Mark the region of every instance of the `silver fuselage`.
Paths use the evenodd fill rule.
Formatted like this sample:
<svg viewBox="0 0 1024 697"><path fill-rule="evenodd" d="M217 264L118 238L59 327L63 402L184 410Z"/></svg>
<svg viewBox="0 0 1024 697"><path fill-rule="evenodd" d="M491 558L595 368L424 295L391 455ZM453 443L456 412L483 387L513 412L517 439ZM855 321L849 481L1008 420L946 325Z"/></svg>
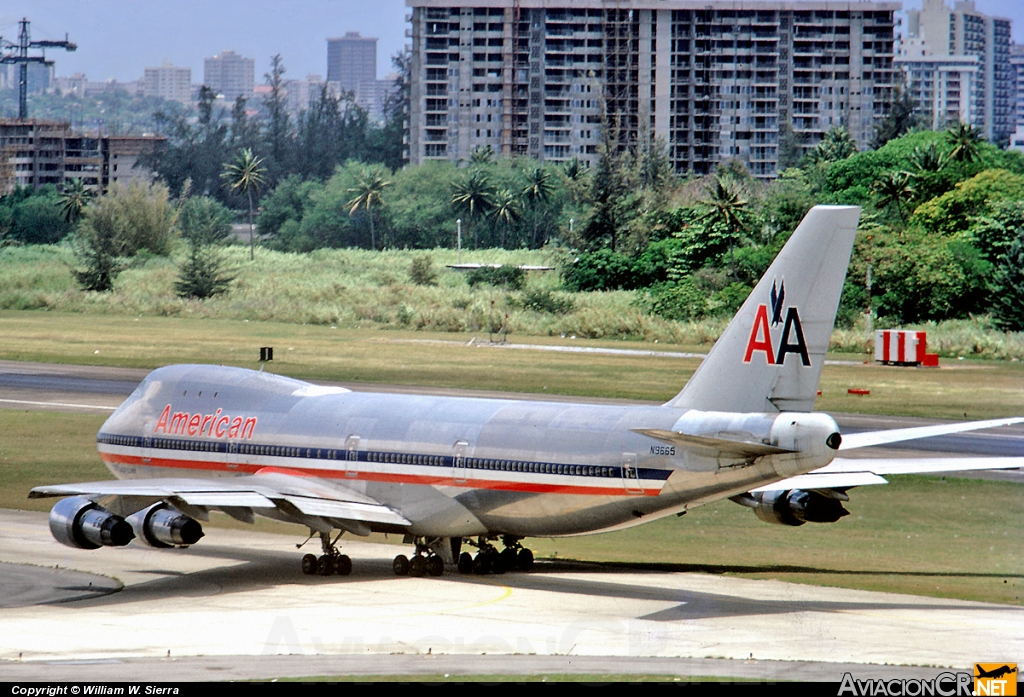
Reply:
<svg viewBox="0 0 1024 697"><path fill-rule="evenodd" d="M822 443L835 424L827 416L807 414L724 414L656 406L618 406L353 392L235 368L193 365L156 369L104 425L97 439L101 457L117 478L184 477L225 477L275 472L319 478L331 485L360 493L398 511L414 523L405 531L418 535L446 537L503 534L522 536L573 535L630 526L821 467L833 457ZM641 428L701 434L733 434L798 451L791 454L732 460L708 450L672 446L631 430Z"/></svg>

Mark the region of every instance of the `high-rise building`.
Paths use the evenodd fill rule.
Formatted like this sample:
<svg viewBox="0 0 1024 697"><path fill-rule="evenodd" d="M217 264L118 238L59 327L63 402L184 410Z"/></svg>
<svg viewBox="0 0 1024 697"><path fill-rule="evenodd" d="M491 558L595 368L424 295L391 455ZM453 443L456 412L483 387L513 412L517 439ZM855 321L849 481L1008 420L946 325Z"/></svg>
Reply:
<svg viewBox="0 0 1024 697"><path fill-rule="evenodd" d="M977 57L978 71L973 82L969 123L982 130L986 138L996 141L1005 140L1014 131L1013 100L1013 68L1010 63L1010 19L987 16L977 11L973 0L958 0L951 9L944 0L923 0L921 10L908 10L906 38L901 48L901 55L911 60L920 57L973 56Z"/></svg>
<svg viewBox="0 0 1024 697"><path fill-rule="evenodd" d="M830 128L844 125L863 148L871 139L875 123L887 107L896 78L893 65L894 12L901 8L898 2L706 0L490 0L409 0L413 13L408 157L413 164L430 159L467 160L475 148L489 146L500 153L557 162L576 157L595 164L603 125L608 124L620 149L660 137L677 172L707 174L720 162L733 159L744 162L756 177L773 178L780 170L780 145L792 152L813 146Z"/></svg>
<svg viewBox="0 0 1024 697"><path fill-rule="evenodd" d="M906 81L906 89L916 102L929 127L933 130L942 130L952 123L975 123L976 117L974 110L977 105L974 97L981 67L977 56L921 56L913 57L901 55L895 58L895 64L904 70Z"/></svg>
<svg viewBox="0 0 1024 697"><path fill-rule="evenodd" d="M204 64L204 79L203 84L208 87L228 101L234 101L239 95L249 100L253 94L255 70L255 61L251 58L246 58L230 50L226 50L221 53L205 59Z"/></svg>
<svg viewBox="0 0 1024 697"><path fill-rule="evenodd" d="M191 69L176 67L165 61L161 67L145 68L143 82L143 92L145 96L153 96L181 103L186 105L192 103Z"/></svg>
<svg viewBox="0 0 1024 697"><path fill-rule="evenodd" d="M1024 126L1024 45L1013 43L1010 48L1010 63L1013 69L1014 91L1014 122L1017 127Z"/></svg>
<svg viewBox="0 0 1024 697"><path fill-rule="evenodd" d="M372 82L376 80L376 68L377 38L362 37L359 32L348 32L342 37L327 39L328 60L327 58L327 82L337 82L344 91L356 92L362 83Z"/></svg>

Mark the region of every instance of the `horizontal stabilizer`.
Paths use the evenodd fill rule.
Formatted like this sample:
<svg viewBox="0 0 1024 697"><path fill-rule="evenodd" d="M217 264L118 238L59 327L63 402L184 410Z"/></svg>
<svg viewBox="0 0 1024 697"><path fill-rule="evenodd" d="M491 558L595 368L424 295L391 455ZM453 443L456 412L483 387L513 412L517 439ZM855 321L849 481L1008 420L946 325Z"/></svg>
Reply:
<svg viewBox="0 0 1024 697"><path fill-rule="evenodd" d="M759 488L752 491L767 491L797 489L843 489L866 485L888 483L881 475L914 474L939 474L945 472L970 471L1024 468L1024 457L947 457L943 458L837 458L830 464L812 472L783 480Z"/></svg>
<svg viewBox="0 0 1024 697"><path fill-rule="evenodd" d="M744 457L757 457L769 455L790 453L794 451L758 442L738 441L715 437L691 435L668 430L654 429L631 429L635 432L664 442L683 447L693 447L714 450L724 455Z"/></svg>
<svg viewBox="0 0 1024 697"><path fill-rule="evenodd" d="M1024 417L1008 417L1006 418L981 421L944 424L929 426L866 432L842 435L842 442L839 450L844 451L860 448L936 436L946 435L1015 424L1024 423Z"/></svg>

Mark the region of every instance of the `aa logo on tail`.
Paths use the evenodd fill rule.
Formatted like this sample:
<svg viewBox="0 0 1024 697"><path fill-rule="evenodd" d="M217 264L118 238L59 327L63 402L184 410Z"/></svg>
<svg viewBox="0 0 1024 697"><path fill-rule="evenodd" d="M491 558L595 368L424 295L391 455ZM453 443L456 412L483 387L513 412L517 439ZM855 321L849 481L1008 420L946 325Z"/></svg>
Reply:
<svg viewBox="0 0 1024 697"><path fill-rule="evenodd" d="M746 347L743 362L750 363L755 352L763 352L768 365L783 365L788 354L799 354L803 366L811 366L798 309L794 306L785 307L785 289L784 280L778 287L774 280L769 299L771 304L769 320L769 306L763 303L758 305L750 335ZM778 336L777 345L772 332L773 328ZM781 334L777 329L782 324Z"/></svg>

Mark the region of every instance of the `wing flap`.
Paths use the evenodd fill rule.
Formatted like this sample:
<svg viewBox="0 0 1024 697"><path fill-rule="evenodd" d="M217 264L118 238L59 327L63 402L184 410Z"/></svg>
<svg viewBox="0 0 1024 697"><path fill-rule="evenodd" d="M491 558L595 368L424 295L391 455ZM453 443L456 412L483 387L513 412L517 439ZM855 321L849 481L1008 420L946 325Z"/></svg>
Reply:
<svg viewBox="0 0 1024 697"><path fill-rule="evenodd" d="M276 504L267 497L255 492L240 491L200 492L190 492L178 491L174 495L192 506L221 507L250 508L275 508Z"/></svg>
<svg viewBox="0 0 1024 697"><path fill-rule="evenodd" d="M314 516L400 525L409 525L410 521L387 507L380 505L368 505L364 503L357 503L299 496L286 496L285 499L303 513Z"/></svg>

